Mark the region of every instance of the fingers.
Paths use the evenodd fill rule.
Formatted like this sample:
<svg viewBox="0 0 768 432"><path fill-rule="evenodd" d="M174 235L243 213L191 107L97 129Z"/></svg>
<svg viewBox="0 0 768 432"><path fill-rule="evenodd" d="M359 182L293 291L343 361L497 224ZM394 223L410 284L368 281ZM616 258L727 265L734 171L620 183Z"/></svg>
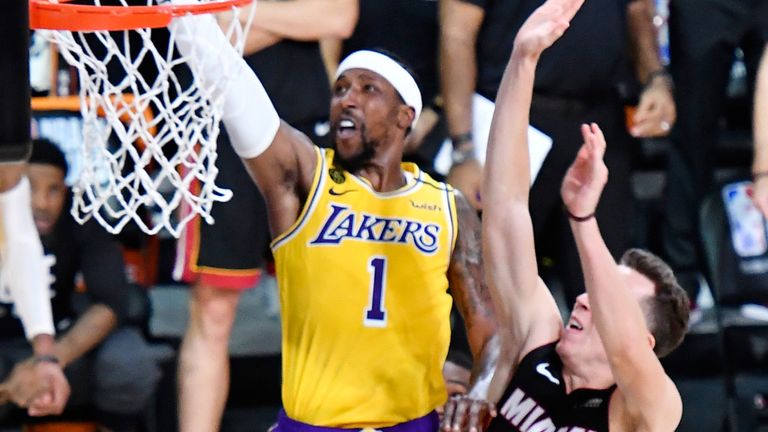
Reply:
<svg viewBox="0 0 768 432"><path fill-rule="evenodd" d="M451 432L460 432L466 422L468 413L471 403L471 399L464 397L458 400L451 425Z"/></svg>
<svg viewBox="0 0 768 432"><path fill-rule="evenodd" d="M602 159L604 155L606 147L606 143L604 135L602 131L597 124L593 122L588 125L583 123L581 126L581 130L584 141L584 148L591 159ZM582 157L581 150L578 157Z"/></svg>
<svg viewBox="0 0 768 432"><path fill-rule="evenodd" d="M53 398L50 392L46 392L38 396L29 402L28 407L28 414L31 416L41 416L61 413L51 408Z"/></svg>
<svg viewBox="0 0 768 432"><path fill-rule="evenodd" d="M70 393L70 388L69 384L63 376L62 376L60 380L54 380L50 394L52 398L51 404L53 409L58 410L58 414L62 411L69 397Z"/></svg>
<svg viewBox="0 0 768 432"><path fill-rule="evenodd" d="M441 430L444 432L450 432L452 424L453 417L456 410L456 405L461 397L457 395L458 396L453 396L447 401L445 405L444 412L441 424Z"/></svg>
<svg viewBox="0 0 768 432"><path fill-rule="evenodd" d="M484 400L480 400L472 399L466 396L461 396L457 395L451 397L445 405L444 411L444 415L441 422L441 431L446 432L458 432L462 431L473 432L480 432L484 431L492 418L496 416L495 406Z"/></svg>
<svg viewBox="0 0 768 432"><path fill-rule="evenodd" d="M664 119L664 116L656 113L636 120L634 125L630 131L631 135L637 138L647 138L667 135L671 129L672 123L669 121Z"/></svg>
<svg viewBox="0 0 768 432"><path fill-rule="evenodd" d="M606 141L603 133L599 126L595 123L591 123L590 127L592 134L593 142L595 146L596 156L602 159L605 153L606 147Z"/></svg>
<svg viewBox="0 0 768 432"><path fill-rule="evenodd" d="M634 125L630 130L631 135L638 138L649 137L664 136L668 134L675 121L676 115L674 103L668 94L662 94L658 92L644 95L641 99L636 112L633 118Z"/></svg>
<svg viewBox="0 0 768 432"><path fill-rule="evenodd" d="M477 400L472 403L470 410L468 428L468 432L479 432L484 430L489 422L491 417L495 417L495 408L485 401L479 401Z"/></svg>

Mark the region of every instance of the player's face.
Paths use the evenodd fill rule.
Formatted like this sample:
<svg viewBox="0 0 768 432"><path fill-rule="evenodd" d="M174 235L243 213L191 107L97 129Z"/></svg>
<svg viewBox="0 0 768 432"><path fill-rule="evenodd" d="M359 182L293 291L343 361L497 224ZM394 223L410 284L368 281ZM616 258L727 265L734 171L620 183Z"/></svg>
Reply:
<svg viewBox="0 0 768 432"><path fill-rule="evenodd" d="M575 354L580 361L588 361L607 362L607 356L601 339L593 320L592 311L588 294L584 293L578 296L570 317L565 325L558 348L558 352L570 356ZM652 281L638 272L625 266L618 266L621 275L636 301L641 304L644 299L654 295L655 289Z"/></svg>
<svg viewBox="0 0 768 432"><path fill-rule="evenodd" d="M66 198L67 189L64 180L64 172L56 166L44 164L30 164L27 171L30 182L32 195L31 201L34 221L38 231L42 235L50 234L63 209Z"/></svg>
<svg viewBox="0 0 768 432"><path fill-rule="evenodd" d="M363 69L350 69L341 74L334 84L330 111L331 131L338 159L348 170L352 171L363 166L372 159L380 146L385 145L397 135L398 112L404 105L393 86L385 79L374 72Z"/></svg>

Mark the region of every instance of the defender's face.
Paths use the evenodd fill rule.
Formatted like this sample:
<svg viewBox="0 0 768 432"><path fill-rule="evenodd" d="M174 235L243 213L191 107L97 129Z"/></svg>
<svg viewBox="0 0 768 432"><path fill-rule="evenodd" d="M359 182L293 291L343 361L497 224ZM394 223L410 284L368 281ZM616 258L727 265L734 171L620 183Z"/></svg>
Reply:
<svg viewBox="0 0 768 432"><path fill-rule="evenodd" d="M583 361L608 361L604 346L593 320L592 311L588 294L584 293L577 297L572 313L564 328L557 350L562 356L574 356ZM640 273L626 266L619 266L620 273L632 295L638 303L642 305L642 300L655 295L655 288L652 281Z"/></svg>
<svg viewBox="0 0 768 432"><path fill-rule="evenodd" d="M363 69L350 69L341 74L333 86L330 114L332 137L335 144L337 155L342 161L350 161L373 156L377 146L385 142L396 130L397 117L398 111L404 104L394 88L386 79L374 72Z"/></svg>
<svg viewBox="0 0 768 432"><path fill-rule="evenodd" d="M29 164L27 171L31 187L32 196L31 201L34 221L37 229L40 235L46 235L51 233L63 209L66 198L67 188L64 180L65 176L64 171L57 167L52 165L42 164Z"/></svg>

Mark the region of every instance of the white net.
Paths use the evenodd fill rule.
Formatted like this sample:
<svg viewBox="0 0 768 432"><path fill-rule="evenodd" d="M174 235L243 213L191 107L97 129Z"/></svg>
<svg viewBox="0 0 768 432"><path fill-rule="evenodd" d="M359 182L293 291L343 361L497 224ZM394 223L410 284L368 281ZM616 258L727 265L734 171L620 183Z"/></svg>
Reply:
<svg viewBox="0 0 768 432"><path fill-rule="evenodd" d="M203 89L188 68L194 52L184 58L175 49L175 35L166 29L141 28L136 30L106 31L48 31L47 38L56 44L64 59L78 71L83 122L82 172L73 186L74 199L72 214L81 223L93 217L113 234L133 220L145 233L156 234L164 228L175 237L179 236L184 226L198 214L212 224L211 210L214 202L230 200L232 191L216 186L216 146L222 110L221 90L227 83L232 71L222 69L217 85ZM220 22L223 30L237 51L242 53L245 37L253 16L253 8L232 8ZM119 0L122 6L129 7L126 0ZM154 0L140 0L152 5Z"/></svg>

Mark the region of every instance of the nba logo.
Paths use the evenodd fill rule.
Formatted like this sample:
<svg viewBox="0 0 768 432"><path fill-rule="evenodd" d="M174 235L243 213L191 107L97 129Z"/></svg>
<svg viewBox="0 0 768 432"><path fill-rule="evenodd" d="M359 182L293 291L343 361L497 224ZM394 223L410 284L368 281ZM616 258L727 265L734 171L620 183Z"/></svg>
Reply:
<svg viewBox="0 0 768 432"><path fill-rule="evenodd" d="M752 191L752 182L740 182L726 185L722 192L726 211L730 223L731 237L734 249L738 255L744 258L759 256L765 254L768 249L768 241L766 237L766 223L758 209L754 205L751 199Z"/></svg>

